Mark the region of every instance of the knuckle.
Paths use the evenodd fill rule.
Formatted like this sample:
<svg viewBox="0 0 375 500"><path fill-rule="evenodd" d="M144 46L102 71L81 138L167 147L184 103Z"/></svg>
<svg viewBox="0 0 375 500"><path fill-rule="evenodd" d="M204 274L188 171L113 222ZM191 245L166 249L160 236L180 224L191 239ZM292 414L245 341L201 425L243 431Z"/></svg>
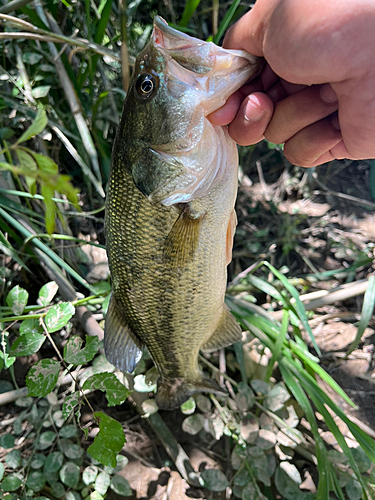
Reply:
<svg viewBox="0 0 375 500"><path fill-rule="evenodd" d="M297 150L289 145L286 141L284 148L284 154L288 161L293 164L305 167L311 167L314 163L316 159L316 155L312 158L308 156L308 152L301 148Z"/></svg>
<svg viewBox="0 0 375 500"><path fill-rule="evenodd" d="M282 144L284 143L286 139L282 136L283 135L272 128L274 127L268 127L264 133L264 138L265 136L266 140L275 144Z"/></svg>

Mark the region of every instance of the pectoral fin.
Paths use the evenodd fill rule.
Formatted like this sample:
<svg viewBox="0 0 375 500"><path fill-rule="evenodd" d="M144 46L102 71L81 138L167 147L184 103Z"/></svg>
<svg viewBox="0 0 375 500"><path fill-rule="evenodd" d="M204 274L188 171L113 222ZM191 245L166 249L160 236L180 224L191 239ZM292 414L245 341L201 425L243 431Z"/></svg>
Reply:
<svg viewBox="0 0 375 500"><path fill-rule="evenodd" d="M235 210L233 208L233 210L230 217L229 223L227 228L226 241L226 266L227 264L228 266L232 259L232 253L234 236L237 224L237 218Z"/></svg>
<svg viewBox="0 0 375 500"><path fill-rule="evenodd" d="M164 247L164 254L170 265L174 267L184 267L186 264L193 256L197 247L203 219L204 217L204 213L198 214L190 210L189 205L185 204L178 218L172 228L166 239Z"/></svg>
<svg viewBox="0 0 375 500"><path fill-rule="evenodd" d="M131 330L124 320L120 312L115 298L112 293L105 321L104 342L104 346L105 354L109 362L122 371L131 373L139 361L142 355L142 347L141 343Z"/></svg>
<svg viewBox="0 0 375 500"><path fill-rule="evenodd" d="M224 304L220 323L219 324L215 331L205 344L202 346L201 350L205 352L211 352L228 346L234 343L238 342L242 340L242 332L240 326L236 321L234 317L227 306Z"/></svg>

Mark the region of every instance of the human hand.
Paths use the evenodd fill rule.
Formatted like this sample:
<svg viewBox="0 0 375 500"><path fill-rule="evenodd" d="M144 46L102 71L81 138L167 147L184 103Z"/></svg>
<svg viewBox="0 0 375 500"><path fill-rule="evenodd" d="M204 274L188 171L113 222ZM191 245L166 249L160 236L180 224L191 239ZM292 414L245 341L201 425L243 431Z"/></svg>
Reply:
<svg viewBox="0 0 375 500"><path fill-rule="evenodd" d="M312 2L301 2L297 0L257 0L254 8L240 19L228 32L224 40L225 48L243 49L255 55L264 56L267 64L258 78L231 96L224 107L210 115L210 120L217 125L229 124L229 133L238 144L245 145L254 144L264 138L274 143L285 143L284 153L292 163L304 166L315 166L336 158L363 159L375 157L375 32L373 28L375 20L375 5L373 0L316 0Z"/></svg>

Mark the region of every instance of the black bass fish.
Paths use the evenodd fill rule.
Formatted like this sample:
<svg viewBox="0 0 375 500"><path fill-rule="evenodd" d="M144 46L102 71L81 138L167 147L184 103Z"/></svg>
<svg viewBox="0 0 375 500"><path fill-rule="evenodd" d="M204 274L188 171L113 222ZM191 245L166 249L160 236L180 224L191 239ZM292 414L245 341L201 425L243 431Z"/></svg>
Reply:
<svg viewBox="0 0 375 500"><path fill-rule="evenodd" d="M227 50L191 37L171 28L160 17L156 17L151 40L136 60L134 71L114 145L106 206L106 240L113 290L106 318L104 345L107 359L122 371L132 372L140 358L145 344L160 373L156 401L160 409L171 409L179 406L195 392L224 393L219 385L204 376L198 366L199 350L211 352L241 340L241 329L224 302L227 277L226 268L230 260L236 221L234 207L237 190L238 160L236 143L228 136L227 128L212 125L206 116L223 105L229 96L260 71L263 61L242 51Z"/></svg>

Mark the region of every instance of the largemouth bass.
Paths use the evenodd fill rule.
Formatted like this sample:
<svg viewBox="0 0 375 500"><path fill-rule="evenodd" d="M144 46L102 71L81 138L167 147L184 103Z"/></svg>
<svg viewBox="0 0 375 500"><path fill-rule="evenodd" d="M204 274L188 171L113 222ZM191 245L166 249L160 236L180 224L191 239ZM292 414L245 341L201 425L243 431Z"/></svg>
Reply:
<svg viewBox="0 0 375 500"><path fill-rule="evenodd" d="M223 105L229 96L260 71L262 60L244 52L227 50L178 32L156 16L151 40L136 60L134 71L114 145L106 206L106 229L107 249L112 280L112 294L106 318L104 345L107 359L122 371L132 372L140 358L145 344L160 374L156 400L160 409L171 409L177 407L197 391L224 392L217 383L203 376L198 365L198 351L213 351L229 345L241 339L241 329L224 302L227 276L226 268L231 259L231 252L236 223L234 207L237 190L237 147L225 128L212 125L206 116Z"/></svg>

